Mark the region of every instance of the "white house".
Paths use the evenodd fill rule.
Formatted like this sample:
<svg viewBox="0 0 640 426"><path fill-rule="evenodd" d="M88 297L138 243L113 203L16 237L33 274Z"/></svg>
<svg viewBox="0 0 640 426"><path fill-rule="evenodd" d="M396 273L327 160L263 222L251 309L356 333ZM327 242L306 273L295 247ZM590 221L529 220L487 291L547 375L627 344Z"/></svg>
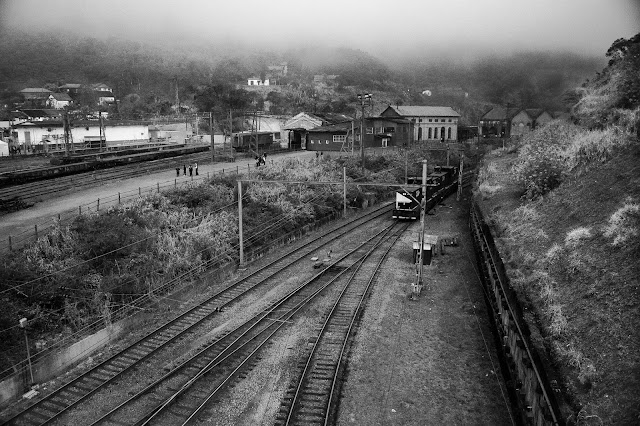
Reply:
<svg viewBox="0 0 640 426"><path fill-rule="evenodd" d="M72 99L69 94L65 93L51 93L48 98L47 103L47 107L55 109L62 109L68 106L72 103Z"/></svg>
<svg viewBox="0 0 640 426"><path fill-rule="evenodd" d="M382 117L400 117L410 120L414 125L414 140L419 141L423 140L428 141L448 141L457 140L457 130L460 114L450 107L438 106L390 106L379 115Z"/></svg>
<svg viewBox="0 0 640 426"><path fill-rule="evenodd" d="M252 77L248 79L248 81L247 85L250 86L269 86L270 84L269 79L262 80L261 78L257 77Z"/></svg>

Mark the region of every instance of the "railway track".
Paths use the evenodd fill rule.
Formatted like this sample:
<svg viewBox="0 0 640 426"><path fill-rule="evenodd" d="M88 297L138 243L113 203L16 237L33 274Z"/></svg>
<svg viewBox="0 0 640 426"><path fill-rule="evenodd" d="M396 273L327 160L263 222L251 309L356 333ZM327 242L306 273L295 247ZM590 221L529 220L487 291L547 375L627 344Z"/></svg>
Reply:
<svg viewBox="0 0 640 426"><path fill-rule="evenodd" d="M187 156L156 160L128 165L111 168L79 173L71 176L67 176L21 184L0 188L0 200L13 200L18 199L27 204L54 197L61 192L84 187L94 186L103 181L114 179L123 179L140 176L162 170L172 170L174 165L178 162L206 162L210 160L210 154L192 154Z"/></svg>
<svg viewBox="0 0 640 426"><path fill-rule="evenodd" d="M336 286L340 279L351 274L341 295L350 295L355 292L345 290L359 281L354 280L355 272L383 241L388 233L398 225L394 223L363 242L260 313L226 334L141 391L135 394L95 422L90 426L128 423L138 425L185 425L194 420L231 385L253 367L261 352L272 340L274 336L291 322L295 315L310 305L325 291ZM136 415L131 413L145 413Z"/></svg>
<svg viewBox="0 0 640 426"><path fill-rule="evenodd" d="M364 310L372 286L383 262L398 239L410 224L405 223L397 226L393 233L389 232L388 238L382 240L367 253L367 258L362 260L340 293L335 303L330 310L299 373L296 382L292 384L284 399L276 420L276 425L307 425L311 424L324 425L332 424L335 417L342 379L346 366L348 352L360 317Z"/></svg>
<svg viewBox="0 0 640 426"><path fill-rule="evenodd" d="M196 335L209 320L222 310L235 303L279 274L296 263L306 259L311 254L351 232L363 224L389 214L391 205L385 205L367 214L335 227L325 234L305 243L296 244L275 260L252 273L235 281L217 292L205 301L180 315L78 377L72 380L5 421L2 425L36 425L51 424L95 394L131 373L142 364L152 362L154 358L179 342Z"/></svg>

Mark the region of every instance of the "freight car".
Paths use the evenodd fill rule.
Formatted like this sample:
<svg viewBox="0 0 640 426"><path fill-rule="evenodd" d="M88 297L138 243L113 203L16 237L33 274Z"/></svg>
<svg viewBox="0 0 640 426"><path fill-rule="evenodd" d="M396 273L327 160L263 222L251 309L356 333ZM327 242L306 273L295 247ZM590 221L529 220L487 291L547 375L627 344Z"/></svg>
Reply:
<svg viewBox="0 0 640 426"><path fill-rule="evenodd" d="M426 211L428 211L445 198L457 189L458 181L458 168L451 166L436 166L433 173L427 175L426 184ZM416 220L420 218L420 206L423 198L422 187L410 191L403 189L396 192L396 204L392 214L393 219L405 219ZM409 185L422 185L422 177L409 177L407 183Z"/></svg>
<svg viewBox="0 0 640 426"><path fill-rule="evenodd" d="M274 141L274 132L242 132L238 133L233 133L232 146L237 152L264 150L270 148Z"/></svg>

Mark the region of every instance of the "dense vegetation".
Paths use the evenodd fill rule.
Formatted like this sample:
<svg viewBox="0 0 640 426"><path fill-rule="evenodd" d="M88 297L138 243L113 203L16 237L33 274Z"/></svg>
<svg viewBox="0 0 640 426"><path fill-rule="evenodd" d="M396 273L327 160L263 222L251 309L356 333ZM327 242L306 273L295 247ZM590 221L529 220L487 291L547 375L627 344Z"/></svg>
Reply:
<svg viewBox="0 0 640 426"><path fill-rule="evenodd" d="M499 150L486 160L480 174L478 192L494 226L511 281L531 317L530 322L539 324L542 334L538 344L551 361L548 367L559 370L558 381L570 406L566 416L570 424L634 424L640 415L638 404L640 385L637 375L640 349L637 331L640 326L640 264L636 261L640 256L640 146L637 136L640 112L640 88L635 77L640 74L640 37L617 40L607 52L612 59L604 70L592 81L585 84L574 114L582 125L555 121L525 137L506 150Z"/></svg>

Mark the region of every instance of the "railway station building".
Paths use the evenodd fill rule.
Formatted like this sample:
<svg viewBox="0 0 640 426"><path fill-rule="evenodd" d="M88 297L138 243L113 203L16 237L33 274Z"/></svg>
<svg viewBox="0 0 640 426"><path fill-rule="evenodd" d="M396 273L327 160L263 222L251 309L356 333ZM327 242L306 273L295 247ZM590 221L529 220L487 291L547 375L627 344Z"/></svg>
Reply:
<svg viewBox="0 0 640 426"><path fill-rule="evenodd" d="M320 126L307 130L303 142L303 149L315 151L345 151L360 150L361 132L361 123L359 119L352 121L347 121L331 125ZM412 142L413 124L410 120L391 117L366 117L364 125L364 148L384 148L394 146L406 146Z"/></svg>
<svg viewBox="0 0 640 426"><path fill-rule="evenodd" d="M458 138L458 123L461 115L450 107L442 106L388 106L379 116L386 117L400 118L408 120L413 124L413 141L419 142L424 141L456 141Z"/></svg>

